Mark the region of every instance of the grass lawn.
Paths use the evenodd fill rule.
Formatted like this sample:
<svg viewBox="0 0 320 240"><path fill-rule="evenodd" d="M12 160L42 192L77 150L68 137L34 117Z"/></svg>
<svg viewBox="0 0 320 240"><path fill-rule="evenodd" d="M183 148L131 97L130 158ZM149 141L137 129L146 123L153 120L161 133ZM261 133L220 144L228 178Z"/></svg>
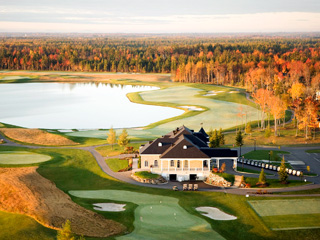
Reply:
<svg viewBox="0 0 320 240"><path fill-rule="evenodd" d="M231 174L225 173L214 173L222 177L227 181L232 183L233 184L235 180L235 176Z"/></svg>
<svg viewBox="0 0 320 240"><path fill-rule="evenodd" d="M306 150L307 153L320 153L320 149L312 149L310 150Z"/></svg>
<svg viewBox="0 0 320 240"><path fill-rule="evenodd" d="M254 140L256 140L256 144L259 145L282 146L298 146L302 145L307 146L318 146L320 143L320 130L316 134L316 138L314 139L312 138L306 139L302 131L296 137L296 129L293 123L288 123L284 128L281 126L279 131L281 135L278 137L274 136L273 127L271 127L271 136L267 138L265 136L265 132L258 129L254 129L252 133L244 135L244 146L254 146ZM230 145L234 144L236 135L233 131L233 133L229 133L225 135L226 143ZM244 130L244 127L241 129Z"/></svg>
<svg viewBox="0 0 320 240"><path fill-rule="evenodd" d="M124 159L124 160L116 158L112 159L106 159L106 162L110 168L113 172L118 172L120 170L127 168L129 164L128 161L129 160Z"/></svg>
<svg viewBox="0 0 320 240"><path fill-rule="evenodd" d="M247 159L260 160L269 160L269 154L270 150L255 150L257 151L252 151L245 154L244 153L244 157ZM270 155L270 160L273 161L280 161L283 159L277 155L280 154L289 154L289 152L283 151L272 150L273 154L274 155Z"/></svg>
<svg viewBox="0 0 320 240"><path fill-rule="evenodd" d="M315 199L298 199L276 200L268 200L248 201L251 206L269 227L274 230L304 229L309 228L320 228L320 222L316 220L320 218L320 197Z"/></svg>
<svg viewBox="0 0 320 240"><path fill-rule="evenodd" d="M92 155L88 152L82 150L72 149L56 149L48 148L31 150L24 148L19 148L0 146L0 151L30 151L41 154L50 155L53 159L49 161L41 163L37 171L46 178L54 182L58 188L67 193L71 190L116 190L127 191L152 195L160 195L163 197L171 197L177 199L179 205L183 210L194 216L201 218L209 224L213 230L226 239L243 239L247 240L256 239L304 239L307 235L309 239L317 239L320 234L320 229L315 229L284 231L279 234L271 231L263 221L248 204L246 196L241 196L222 193L208 192L189 192L166 190L154 188L146 188L128 184L114 179L102 172ZM111 202L127 203L126 211L115 213L96 211L99 214L116 221L123 223L127 228L129 233L135 230L135 212L142 206L129 201L133 197L128 195L128 199L118 200L114 200ZM219 208L222 211L238 217L238 219L231 221L219 221L213 220L201 215L195 208L201 206L210 206ZM84 207L93 211L93 203L109 202L112 200L96 199L88 199L71 196L72 200ZM32 231L28 228L21 224L17 225L13 219L5 219L0 226L0 230L9 225L12 232L17 231L21 234L25 231ZM41 228L33 233L40 236L46 234L49 229ZM187 233L178 237L181 239L188 235ZM85 238L88 240L98 240L95 238ZM162 233L166 231L166 227L163 226ZM255 200L260 199L252 197ZM110 239L116 239L112 237Z"/></svg>
<svg viewBox="0 0 320 240"><path fill-rule="evenodd" d="M96 149L101 155L105 157L110 156L108 157L115 156L119 155L124 152L124 148L117 144L113 146L113 149L111 145L98 147ZM134 147L134 149L138 150L139 148L143 143L139 142L140 143L135 143L133 142L128 144L128 147Z"/></svg>
<svg viewBox="0 0 320 240"><path fill-rule="evenodd" d="M160 176L158 174L154 174L146 171L139 171L141 172L136 172L134 175L139 177L143 179L156 179Z"/></svg>
<svg viewBox="0 0 320 240"><path fill-rule="evenodd" d="M282 188L298 186L309 184L310 184L310 182L306 182L297 180L288 180L289 184L284 184L280 183L278 179L268 179L265 181L269 184L267 188ZM258 178L245 177L245 182L250 184L252 188L258 188L258 186L256 186L257 181L258 183Z"/></svg>

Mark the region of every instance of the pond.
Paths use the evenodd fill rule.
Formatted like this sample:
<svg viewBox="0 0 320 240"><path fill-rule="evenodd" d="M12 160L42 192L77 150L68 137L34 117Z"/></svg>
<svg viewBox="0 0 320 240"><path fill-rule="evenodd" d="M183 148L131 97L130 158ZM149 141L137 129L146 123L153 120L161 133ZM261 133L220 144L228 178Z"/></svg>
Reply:
<svg viewBox="0 0 320 240"><path fill-rule="evenodd" d="M0 109L0 122L2 122L29 128L64 129L91 129L108 128L112 127L117 128L125 128L145 126L151 123L183 114L182 110L166 107L155 106L132 103L126 96L127 93L134 92L154 90L158 88L147 86L137 86L101 83L11 83L9 84L0 84L0 91L1 100Z"/></svg>

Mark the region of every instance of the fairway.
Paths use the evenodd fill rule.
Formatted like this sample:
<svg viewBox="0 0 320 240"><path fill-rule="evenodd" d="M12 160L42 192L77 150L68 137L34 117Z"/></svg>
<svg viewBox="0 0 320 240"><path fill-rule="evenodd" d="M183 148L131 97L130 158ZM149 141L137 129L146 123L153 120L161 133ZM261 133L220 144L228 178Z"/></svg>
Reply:
<svg viewBox="0 0 320 240"><path fill-rule="evenodd" d="M261 217L268 227L274 230L282 230L301 229L316 228L320 228L320 224L319 220L320 216L320 199L316 198L314 199L308 199L274 200L266 200L250 201L248 202L251 206L256 212Z"/></svg>
<svg viewBox="0 0 320 240"><path fill-rule="evenodd" d="M213 98L204 97L198 94L204 90L185 86L171 87L165 89L139 93L145 101L158 102L168 102L178 104L182 106L188 105L189 106L203 106L209 110L194 116L179 120L178 120L163 124L154 129L158 128L166 132L184 124L193 129L197 129L200 127L200 123L203 123L203 128L208 129L212 128L214 129L234 127L234 125L244 123L244 118L242 121L236 116L242 109L243 113L247 112L247 120L252 121L258 119L258 110L250 106L231 102L217 100ZM217 95L229 92L229 88L225 88L221 93L217 93ZM237 93L233 93L234 96Z"/></svg>
<svg viewBox="0 0 320 240"><path fill-rule="evenodd" d="M105 199L124 202L131 202L137 204L138 206L135 210L135 219L134 224L135 228L132 233L116 238L119 239L218 239L225 239L216 232L212 230L211 226L204 220L188 213L178 204L178 199L171 197L167 197L159 195L153 195L149 194L118 190L97 190L95 191L69 191L70 194L77 197L95 199Z"/></svg>
<svg viewBox="0 0 320 240"><path fill-rule="evenodd" d="M52 158L51 157L47 155L39 154L30 152L22 151L3 151L1 152L0 153L0 164L30 164L39 163L43 162L48 161Z"/></svg>

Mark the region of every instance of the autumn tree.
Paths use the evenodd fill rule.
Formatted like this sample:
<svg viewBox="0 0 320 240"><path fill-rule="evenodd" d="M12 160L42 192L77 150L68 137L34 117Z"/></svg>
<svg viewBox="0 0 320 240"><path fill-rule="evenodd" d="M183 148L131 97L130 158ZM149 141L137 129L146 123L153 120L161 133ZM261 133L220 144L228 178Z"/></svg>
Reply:
<svg viewBox="0 0 320 240"><path fill-rule="evenodd" d="M284 113L285 107L285 106L280 98L281 97L279 97L272 95L270 98L270 105L269 103L270 112L273 116L274 120L274 135L277 136L278 136L277 125L278 127L278 120L280 120Z"/></svg>
<svg viewBox="0 0 320 240"><path fill-rule="evenodd" d="M130 140L129 140L127 131L124 129L123 130L118 139L118 142L119 146L123 147L127 146Z"/></svg>
<svg viewBox="0 0 320 240"><path fill-rule="evenodd" d="M113 150L113 146L116 142L116 137L117 139L116 134L116 132L112 129L114 128L110 128L107 139L107 141L112 147Z"/></svg>

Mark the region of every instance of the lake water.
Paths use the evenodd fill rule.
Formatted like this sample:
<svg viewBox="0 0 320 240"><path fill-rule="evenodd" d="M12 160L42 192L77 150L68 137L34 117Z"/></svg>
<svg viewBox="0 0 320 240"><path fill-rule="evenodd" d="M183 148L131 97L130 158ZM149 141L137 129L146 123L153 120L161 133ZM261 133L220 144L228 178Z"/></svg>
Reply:
<svg viewBox="0 0 320 240"><path fill-rule="evenodd" d="M180 115L184 111L172 108L131 103L126 96L127 93L134 92L155 90L155 87L143 86L117 85L98 83L18 83L16 84L0 84L0 122L31 128L66 129L89 129L108 128L112 127L117 128L124 128L144 126L157 121Z"/></svg>

